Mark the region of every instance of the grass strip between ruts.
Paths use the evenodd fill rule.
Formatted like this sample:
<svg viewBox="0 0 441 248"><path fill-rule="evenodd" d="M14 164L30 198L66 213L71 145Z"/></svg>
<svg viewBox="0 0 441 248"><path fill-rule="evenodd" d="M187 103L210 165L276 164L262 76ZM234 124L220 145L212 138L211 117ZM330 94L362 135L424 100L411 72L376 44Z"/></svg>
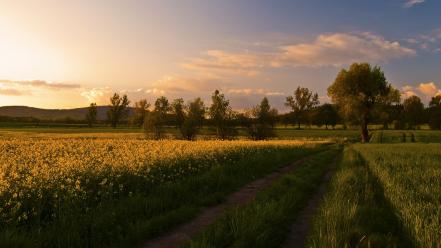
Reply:
<svg viewBox="0 0 441 248"><path fill-rule="evenodd" d="M194 238L190 243L184 245L184 247L256 247L279 247L284 241L298 213L305 205L311 194L318 189L321 179L328 170L334 159L339 153L340 149L337 146L318 154L305 162L293 172L286 175L277 181L270 187L264 190L257 195L255 200L246 205L229 210L218 220L199 235Z"/></svg>

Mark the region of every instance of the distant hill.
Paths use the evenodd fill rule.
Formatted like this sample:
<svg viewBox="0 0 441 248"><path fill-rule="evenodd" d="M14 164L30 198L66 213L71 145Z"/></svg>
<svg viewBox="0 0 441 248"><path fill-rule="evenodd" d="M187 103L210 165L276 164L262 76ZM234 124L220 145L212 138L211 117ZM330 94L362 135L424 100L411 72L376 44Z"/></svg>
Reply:
<svg viewBox="0 0 441 248"><path fill-rule="evenodd" d="M25 106L4 106L0 108L0 116L17 117L32 117L37 118L43 120L56 120L70 118L76 120L83 120L87 112L87 107L82 108L64 109L44 109ZM97 106L97 120L105 120L107 117L106 113L109 108L108 106ZM133 112L133 108L129 108L129 115Z"/></svg>

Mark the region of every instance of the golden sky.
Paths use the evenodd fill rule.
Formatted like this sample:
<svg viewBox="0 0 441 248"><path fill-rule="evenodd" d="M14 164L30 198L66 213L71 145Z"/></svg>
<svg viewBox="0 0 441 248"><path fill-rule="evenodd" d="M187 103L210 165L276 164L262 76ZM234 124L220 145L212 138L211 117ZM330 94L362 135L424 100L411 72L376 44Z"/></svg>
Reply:
<svg viewBox="0 0 441 248"><path fill-rule="evenodd" d="M191 0L173 1L169 0L123 1L109 0L79 1L30 0L18 1L0 0L0 105L24 105L47 108L65 108L86 106L91 102L106 103L113 92L128 94L132 102L145 97L151 101L161 95L189 99L200 96L207 100L214 89L222 89L236 108L250 107L266 95L275 106L282 107L285 97L298 86L309 87L319 93L322 101L327 101L326 89L340 69L356 61L366 61L383 66L389 80L406 95L416 94L426 98L439 93L440 72L437 66L441 61L441 24L432 20L438 14L433 10L441 4L432 1L380 0L345 4L322 1L304 1L269 3L261 0L213 1ZM362 19L366 12L371 19ZM377 5L382 5L380 12Z"/></svg>

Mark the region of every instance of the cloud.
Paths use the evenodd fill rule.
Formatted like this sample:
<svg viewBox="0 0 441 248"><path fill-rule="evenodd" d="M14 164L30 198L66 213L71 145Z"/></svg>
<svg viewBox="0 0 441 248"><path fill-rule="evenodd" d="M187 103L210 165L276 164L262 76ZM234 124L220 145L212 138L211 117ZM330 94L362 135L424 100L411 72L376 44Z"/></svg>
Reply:
<svg viewBox="0 0 441 248"><path fill-rule="evenodd" d="M425 2L425 0L406 0L405 4L404 2L404 7L406 8L410 8L416 5L421 4Z"/></svg>
<svg viewBox="0 0 441 248"><path fill-rule="evenodd" d="M90 102L94 102L98 103L99 102L101 103L104 99L105 98L110 98L112 91L110 87L103 87L99 88L94 88L82 91L80 94L81 96L85 98Z"/></svg>
<svg viewBox="0 0 441 248"><path fill-rule="evenodd" d="M230 83L226 83L218 78L209 78L187 77L176 75L168 75L150 84L150 87L140 88L132 90L119 90L108 87L104 87L85 89L79 94L90 102L95 102L99 105L105 105L109 104L109 99L115 92L121 95L127 95L132 104L141 99L147 99L151 104L160 96L165 96L170 99L181 98L185 100L189 100L199 96L208 104L212 103L210 97L217 88L229 98L232 108L239 110L248 107L252 107L262 100L263 97L268 97L274 106L283 109L284 107L285 94L279 91L262 88L241 88Z"/></svg>
<svg viewBox="0 0 441 248"><path fill-rule="evenodd" d="M186 77L174 75L167 75L152 84L153 89L156 89L164 92L165 93L171 93L194 92L202 92L213 91L217 89L221 89L229 85L218 78L210 77Z"/></svg>
<svg viewBox="0 0 441 248"><path fill-rule="evenodd" d="M86 89L80 92L80 96L86 98L89 102L93 102L99 105L105 105L109 104L109 100L115 92L120 95L126 95L132 103L133 103L142 99L146 99L151 100L160 95L165 95L165 92L159 89L153 88L143 89L145 88L140 88L132 90L125 90L127 89L122 90L114 89L110 87L106 86L107 87L102 87Z"/></svg>
<svg viewBox="0 0 441 248"><path fill-rule="evenodd" d="M227 93L231 94L252 95L273 96L281 96L285 95L284 93L275 91L271 91L266 89L260 88L232 88L234 89L229 89L228 88Z"/></svg>
<svg viewBox="0 0 441 248"><path fill-rule="evenodd" d="M441 91L434 82L430 82L426 83L420 83L417 88L409 85L406 85L402 87L402 97L407 98L415 95L427 100L437 95L441 95Z"/></svg>
<svg viewBox="0 0 441 248"><path fill-rule="evenodd" d="M227 52L219 50L210 50L206 52L204 57L200 58L194 58L188 63L183 64L184 68L195 70L206 73L208 72L221 73L246 76L255 76L259 74L261 69L267 66L271 58L271 55L249 52L238 52L240 53Z"/></svg>
<svg viewBox="0 0 441 248"><path fill-rule="evenodd" d="M403 98L407 98L412 96L417 95L414 90L413 87L407 85L403 87L402 88L401 94Z"/></svg>
<svg viewBox="0 0 441 248"><path fill-rule="evenodd" d="M0 95L17 96L23 95L26 93L21 91L20 91L16 89L8 88L4 88L0 89Z"/></svg>
<svg viewBox="0 0 441 248"><path fill-rule="evenodd" d="M441 95L441 90L436 86L434 82L430 82L428 83L420 83L418 89L421 93L428 97L432 97L437 95Z"/></svg>
<svg viewBox="0 0 441 248"><path fill-rule="evenodd" d="M245 51L246 52L230 52L219 50L210 50L204 56L190 60L190 62L183 64L184 68L194 70L200 73L210 73L214 75L226 75L256 76L264 70L269 68L292 67L340 66L358 61L366 61L374 63L381 62L386 62L390 60L415 55L416 51L410 48L404 47L397 41L389 41L381 36L370 33L334 33L332 34L325 34L317 36L314 40L308 43L299 43L287 45L281 47L277 46L273 47L273 52Z"/></svg>
<svg viewBox="0 0 441 248"><path fill-rule="evenodd" d="M337 34L322 35L318 36L312 43L307 43L291 45L283 47L283 52L275 62L275 66L340 66L358 61L379 62L386 62L393 59L415 55L417 53L412 49L401 46L400 43L389 41L380 36L369 33L355 34L335 33Z"/></svg>
<svg viewBox="0 0 441 248"><path fill-rule="evenodd" d="M150 84L150 87L140 88L132 90L130 89L120 90L109 87L104 87L85 89L79 94L90 102L95 102L98 104L108 104L110 97L115 93L122 95L126 94L132 102L142 99L146 99L150 101L154 101L158 97L163 95L172 98L184 97L185 98L193 98L196 94L200 94L201 96L210 95L215 89L221 89L230 84L227 84L218 79L212 78L207 78L185 77L174 75L168 75Z"/></svg>
<svg viewBox="0 0 441 248"><path fill-rule="evenodd" d="M423 50L436 53L440 51L441 50L440 45L441 47L441 28L439 28L431 31L425 34L423 34L413 37L405 39L404 40L406 43L413 47Z"/></svg>
<svg viewBox="0 0 441 248"><path fill-rule="evenodd" d="M51 82L40 80L8 80L2 79L4 80L0 80L0 83L3 84L14 85L23 86L40 87L52 89L56 90L61 89L73 89L80 88L81 86L77 84L64 83L56 82Z"/></svg>

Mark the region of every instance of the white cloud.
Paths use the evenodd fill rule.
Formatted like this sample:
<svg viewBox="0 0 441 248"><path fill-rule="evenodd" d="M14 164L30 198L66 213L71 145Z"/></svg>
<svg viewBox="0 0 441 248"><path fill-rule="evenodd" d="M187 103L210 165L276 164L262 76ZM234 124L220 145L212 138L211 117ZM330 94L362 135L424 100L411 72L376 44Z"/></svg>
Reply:
<svg viewBox="0 0 441 248"><path fill-rule="evenodd" d="M84 89L80 94L81 96L85 98L90 102L94 102L100 105L105 105L109 104L109 100L115 92L120 95L127 95L132 104L133 103L141 99L146 99L151 100L161 95L165 95L165 92L163 90L155 88L147 88L149 89L140 88L132 90L121 90L113 89L107 86L106 87L92 88L88 89Z"/></svg>
<svg viewBox="0 0 441 248"><path fill-rule="evenodd" d="M404 2L404 7L409 8L410 8L416 5L421 4L425 2L425 0L406 0L405 4Z"/></svg>
<svg viewBox="0 0 441 248"><path fill-rule="evenodd" d="M337 34L322 35L318 36L312 43L307 43L291 45L283 47L283 52L275 62L275 66L339 66L358 61L377 62L386 62L393 59L415 55L416 52L412 49L401 46L398 42L389 41L380 36L369 33L355 34L335 33Z"/></svg>
<svg viewBox="0 0 441 248"><path fill-rule="evenodd" d="M359 61L366 61L374 63L381 62L386 62L390 60L415 55L416 51L412 49L404 47L397 41L390 41L380 36L369 33L336 33L319 35L315 40L308 43L302 43L292 44L281 47L273 47L274 52L257 52L259 51L231 52L216 50L208 51L203 57L192 59L190 62L183 65L186 68L194 70L201 73L211 73L212 75L227 74L246 76L254 76L259 74L263 70L269 68L292 67L340 66Z"/></svg>
<svg viewBox="0 0 441 248"><path fill-rule="evenodd" d="M208 50L204 57L192 59L189 63L182 64L184 68L195 70L209 75L226 74L249 76L254 76L259 75L261 68L267 67L272 55L249 52L242 52L236 53L217 50Z"/></svg>
<svg viewBox="0 0 441 248"><path fill-rule="evenodd" d="M76 84L57 82L52 82L41 80L8 80L2 79L1 81L0 79L0 84L18 85L21 86L41 87L55 90L62 89L71 89L80 88L80 84Z"/></svg>
<svg viewBox="0 0 441 248"><path fill-rule="evenodd" d="M432 97L433 97L437 95L441 95L441 91L434 82L430 82L426 83L421 83L416 87L415 87L408 85L403 86L401 92L403 97L406 98L410 97L415 95L420 97L423 99L428 100Z"/></svg>
<svg viewBox="0 0 441 248"><path fill-rule="evenodd" d="M275 91L271 91L266 89L260 88L233 88L227 90L227 93L231 94L248 95L254 95L273 96L281 96L285 95L284 93Z"/></svg>
<svg viewBox="0 0 441 248"><path fill-rule="evenodd" d="M95 102L100 105L108 104L110 97L115 93L122 95L126 94L132 103L141 99L146 99L152 102L158 97L163 95L172 98L182 97L188 99L192 98L198 95L203 96L210 96L213 91L217 89L223 89L230 84L223 83L220 79L209 78L185 77L173 75L168 75L150 84L149 87L133 89L134 90L128 89L120 90L109 87L104 87L84 89L79 94L90 102Z"/></svg>
<svg viewBox="0 0 441 248"><path fill-rule="evenodd" d="M112 91L110 88L111 87L102 87L100 88L94 88L85 90L80 93L81 96L85 98L90 102L95 102L98 104L102 104L102 102L104 99L105 98L110 98Z"/></svg>

